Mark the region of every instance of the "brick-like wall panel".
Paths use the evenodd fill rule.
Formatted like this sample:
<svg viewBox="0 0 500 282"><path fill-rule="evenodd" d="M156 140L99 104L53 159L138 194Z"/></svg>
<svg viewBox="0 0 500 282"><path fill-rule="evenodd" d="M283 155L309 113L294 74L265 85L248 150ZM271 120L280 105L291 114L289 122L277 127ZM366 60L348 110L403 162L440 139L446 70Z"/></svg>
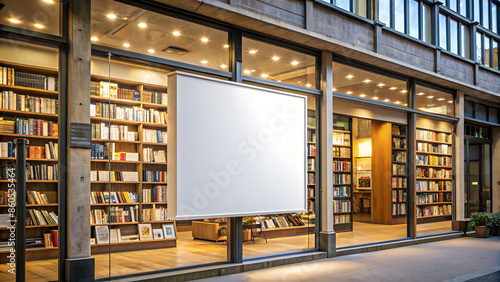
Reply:
<svg viewBox="0 0 500 282"><path fill-rule="evenodd" d="M369 24L359 22L341 15L337 13L333 13L330 9L316 5L314 8L313 15L314 22L311 31L331 37L340 40L358 47L373 51L373 27Z"/></svg>
<svg viewBox="0 0 500 282"><path fill-rule="evenodd" d="M235 0L237 1L230 1L233 6L249 10L253 12L261 14L265 16L283 21L289 24L295 25L303 28L305 25L305 4L303 0Z"/></svg>
<svg viewBox="0 0 500 282"><path fill-rule="evenodd" d="M473 84L473 80L474 78L473 73L474 69L474 65L466 62L447 54L443 52L441 54L441 59L440 64L441 62L440 70L443 75L456 79L460 81L468 83Z"/></svg>
<svg viewBox="0 0 500 282"><path fill-rule="evenodd" d="M499 75L494 72L486 70L482 68L479 68L478 79L478 86L485 89L492 91L497 93L497 95L500 95L500 75Z"/></svg>
<svg viewBox="0 0 500 282"><path fill-rule="evenodd" d="M388 57L414 65L430 71L434 71L434 49L425 46L414 42L406 38L396 35L391 32L383 30L382 35L382 49L380 53Z"/></svg>

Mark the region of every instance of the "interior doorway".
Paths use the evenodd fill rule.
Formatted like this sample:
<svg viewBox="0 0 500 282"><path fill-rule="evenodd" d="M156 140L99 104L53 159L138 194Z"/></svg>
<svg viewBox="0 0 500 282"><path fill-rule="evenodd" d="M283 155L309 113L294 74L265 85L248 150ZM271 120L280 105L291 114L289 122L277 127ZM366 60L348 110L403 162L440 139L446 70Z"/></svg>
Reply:
<svg viewBox="0 0 500 282"><path fill-rule="evenodd" d="M491 212L491 144L485 140L486 141L470 140L466 139L465 142L465 183L465 196L464 194L465 215L468 219L473 214L479 212Z"/></svg>

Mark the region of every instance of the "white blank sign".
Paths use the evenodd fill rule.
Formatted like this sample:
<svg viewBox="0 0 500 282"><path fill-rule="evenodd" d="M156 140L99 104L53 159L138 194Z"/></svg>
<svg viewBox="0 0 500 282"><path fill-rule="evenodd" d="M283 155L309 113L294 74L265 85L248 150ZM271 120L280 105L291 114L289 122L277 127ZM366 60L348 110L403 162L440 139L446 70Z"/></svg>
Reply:
<svg viewBox="0 0 500 282"><path fill-rule="evenodd" d="M306 136L307 104L306 97L257 87L234 83L176 71L168 77L168 216L172 219L193 219L300 212L306 211Z"/></svg>

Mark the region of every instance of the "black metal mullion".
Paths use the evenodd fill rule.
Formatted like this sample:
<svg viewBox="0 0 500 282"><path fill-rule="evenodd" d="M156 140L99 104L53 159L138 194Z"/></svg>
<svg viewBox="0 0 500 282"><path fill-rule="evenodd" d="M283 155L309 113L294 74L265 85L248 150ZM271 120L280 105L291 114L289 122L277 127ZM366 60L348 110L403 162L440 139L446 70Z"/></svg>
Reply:
<svg viewBox="0 0 500 282"><path fill-rule="evenodd" d="M466 173L465 177L466 181L466 187L464 187L467 193L467 197L466 202L467 200L466 208L466 212L465 217L470 217L470 170L470 155L469 153L470 149L469 147L470 145L468 140L465 141L466 152L465 150L466 166Z"/></svg>
<svg viewBox="0 0 500 282"><path fill-rule="evenodd" d="M395 1L399 1L397 0L390 0L390 28L395 29Z"/></svg>
<svg viewBox="0 0 500 282"><path fill-rule="evenodd" d="M451 51L451 38L450 21L451 21L450 17L446 15L445 17L446 17L446 50Z"/></svg>
<svg viewBox="0 0 500 282"><path fill-rule="evenodd" d="M424 3L420 0L418 3L418 37L420 40L425 41L425 39L423 35L424 33L424 20L423 5Z"/></svg>
<svg viewBox="0 0 500 282"><path fill-rule="evenodd" d="M409 1L413 1L411 0L404 0L404 33L409 35L410 33L410 18L409 5Z"/></svg>

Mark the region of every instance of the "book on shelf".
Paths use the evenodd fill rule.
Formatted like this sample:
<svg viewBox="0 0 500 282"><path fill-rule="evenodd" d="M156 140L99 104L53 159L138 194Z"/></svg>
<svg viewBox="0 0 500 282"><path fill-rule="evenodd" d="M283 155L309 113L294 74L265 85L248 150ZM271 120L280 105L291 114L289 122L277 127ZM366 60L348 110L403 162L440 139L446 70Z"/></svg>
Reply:
<svg viewBox="0 0 500 282"><path fill-rule="evenodd" d="M261 225L262 229L279 228L284 228L292 226L301 226L305 225L305 224L302 219L298 216L292 215L284 215L282 216L275 216L267 218L261 220Z"/></svg>
<svg viewBox="0 0 500 282"><path fill-rule="evenodd" d="M447 133L436 132L434 131L421 129L417 129L417 139L430 141L443 142L451 143L451 134Z"/></svg>
<svg viewBox="0 0 500 282"><path fill-rule="evenodd" d="M14 163L2 163L1 166L0 179L3 180L15 179L15 174L16 164Z"/></svg>
<svg viewBox="0 0 500 282"><path fill-rule="evenodd" d="M96 244L107 244L110 242L109 239L109 227L107 226L95 226L95 238Z"/></svg>
<svg viewBox="0 0 500 282"><path fill-rule="evenodd" d="M122 242L121 237L121 230L118 228L114 228L110 229L110 243L113 243Z"/></svg>
<svg viewBox="0 0 500 282"><path fill-rule="evenodd" d="M313 173L308 173L308 185L315 185L316 181L315 183L315 174Z"/></svg>
<svg viewBox="0 0 500 282"><path fill-rule="evenodd" d="M59 236L58 231L57 229L53 230L50 230L52 242L53 242L54 247L58 247L58 240Z"/></svg>
<svg viewBox="0 0 500 282"><path fill-rule="evenodd" d="M427 206L417 207L417 218L427 216L438 216L443 215L441 216L451 215L452 213L452 206L453 205L450 204L446 205L431 205Z"/></svg>
<svg viewBox="0 0 500 282"><path fill-rule="evenodd" d="M155 130L147 129L143 129L143 142L157 143L161 143L166 144L167 142L167 131Z"/></svg>
<svg viewBox="0 0 500 282"><path fill-rule="evenodd" d="M407 158L406 160L407 155L405 151L393 151L393 161L396 162L406 162Z"/></svg>
<svg viewBox="0 0 500 282"><path fill-rule="evenodd" d="M139 181L138 172L136 171L112 171L103 170L99 171L96 172L98 173L94 173L93 174L91 170L91 181L118 181L131 182L135 182ZM97 179L95 178L97 175Z"/></svg>
<svg viewBox="0 0 500 282"><path fill-rule="evenodd" d="M138 224L139 239L142 241L143 240L153 240L152 229L152 228L151 224Z"/></svg>
<svg viewBox="0 0 500 282"><path fill-rule="evenodd" d="M106 143L104 144L91 144L91 159L100 160L115 160L127 162L128 161L139 161L139 153L133 152L115 152L116 148L116 143Z"/></svg>
<svg viewBox="0 0 500 282"><path fill-rule="evenodd" d="M440 202L440 197L439 193L420 193L422 194L417 194L417 204L424 204L429 203Z"/></svg>
<svg viewBox="0 0 500 282"><path fill-rule="evenodd" d="M417 142L417 152L425 152L434 153L447 154L452 154L451 145L443 144L431 144L423 142Z"/></svg>
<svg viewBox="0 0 500 282"><path fill-rule="evenodd" d="M419 164L424 165L445 166L452 166L452 158L447 156L424 155L423 155L416 154L416 163Z"/></svg>
<svg viewBox="0 0 500 282"><path fill-rule="evenodd" d="M404 126L392 125L392 135L397 135L406 136L406 126Z"/></svg>
<svg viewBox="0 0 500 282"><path fill-rule="evenodd" d="M404 164L392 164L392 174L395 175L406 175L406 165Z"/></svg>
<svg viewBox="0 0 500 282"><path fill-rule="evenodd" d="M15 226L15 222L13 222L9 221L12 220L11 215L11 214L6 213L8 214L0 214L0 227L4 228L9 227L13 227ZM10 224L12 223L12 225Z"/></svg>
<svg viewBox="0 0 500 282"><path fill-rule="evenodd" d="M334 223L337 224L349 223L351 222L349 214L342 214L340 215L334 215Z"/></svg>
<svg viewBox="0 0 500 282"><path fill-rule="evenodd" d="M307 152L308 156L316 156L316 145L314 144L308 144L307 147Z"/></svg>
<svg viewBox="0 0 500 282"><path fill-rule="evenodd" d="M163 221L167 220L167 209L165 206L157 207L154 203L152 208L142 208L142 220L143 222L154 221Z"/></svg>
<svg viewBox="0 0 500 282"><path fill-rule="evenodd" d="M16 157L16 147L14 143L12 142L0 142L0 157L4 158L11 157Z"/></svg>
<svg viewBox="0 0 500 282"><path fill-rule="evenodd" d="M166 150L158 150L156 151L152 148L143 148L143 161L146 162L161 162L165 163L167 160Z"/></svg>
<svg viewBox="0 0 500 282"><path fill-rule="evenodd" d="M416 169L416 177L425 178L442 178L447 179L451 178L452 173L451 169L446 169L426 168L420 168L420 167Z"/></svg>
<svg viewBox="0 0 500 282"><path fill-rule="evenodd" d="M333 157L339 157L346 158L350 158L351 154L351 148L345 147L335 147L334 145L333 150Z"/></svg>
<svg viewBox="0 0 500 282"><path fill-rule="evenodd" d="M91 204L95 204L118 203L139 203L139 197L138 193L123 191L91 191L90 196Z"/></svg>
<svg viewBox="0 0 500 282"><path fill-rule="evenodd" d="M107 97L108 98L128 100L139 101L140 93L138 90L119 88L117 83L111 83L103 81L91 81L91 93L90 91L91 96Z"/></svg>
<svg viewBox="0 0 500 282"><path fill-rule="evenodd" d="M168 103L168 98L167 93L163 93L147 91L143 91L143 102L152 103L156 104L167 105Z"/></svg>
<svg viewBox="0 0 500 282"><path fill-rule="evenodd" d="M312 112L308 111L307 124L308 128L309 127L315 128L316 126L316 117L314 116L314 112Z"/></svg>
<svg viewBox="0 0 500 282"><path fill-rule="evenodd" d="M307 141L309 142L316 143L316 135L315 130L311 130L313 129L307 131Z"/></svg>
<svg viewBox="0 0 500 282"><path fill-rule="evenodd" d="M141 181L148 182L165 182L166 184L167 178L167 171L155 171L143 170L143 180Z"/></svg>
<svg viewBox="0 0 500 282"><path fill-rule="evenodd" d="M37 113L52 114L58 114L58 100L56 99L29 96L29 95L18 94L12 91L0 91L0 109L17 111Z"/></svg>
<svg viewBox="0 0 500 282"><path fill-rule="evenodd" d="M333 194L334 192L334 197L350 197L350 187L348 186L335 186L334 189Z"/></svg>
<svg viewBox="0 0 500 282"><path fill-rule="evenodd" d="M307 208L308 212L314 212L314 201L310 199L307 202Z"/></svg>
<svg viewBox="0 0 500 282"><path fill-rule="evenodd" d="M28 249L39 248L43 248L44 246L44 239L42 238L26 238L25 243L26 248Z"/></svg>
<svg viewBox="0 0 500 282"><path fill-rule="evenodd" d="M93 224L107 224L108 222L108 214L106 213L104 209L91 209L90 214L90 223Z"/></svg>
<svg viewBox="0 0 500 282"><path fill-rule="evenodd" d="M350 145L350 133L346 133L342 132L333 131L333 145Z"/></svg>
<svg viewBox="0 0 500 282"><path fill-rule="evenodd" d="M143 202L166 202L167 200L167 186L161 185L157 185L159 186L155 186L152 188L143 188L142 191L142 196Z"/></svg>
<svg viewBox="0 0 500 282"><path fill-rule="evenodd" d="M333 176L334 184L351 184L351 176L350 174L340 173L335 173L334 171Z"/></svg>
<svg viewBox="0 0 500 282"><path fill-rule="evenodd" d="M452 182L450 181L429 181L417 180L416 183L416 190L419 191L451 191L452 189Z"/></svg>
<svg viewBox="0 0 500 282"><path fill-rule="evenodd" d="M46 120L29 118L27 119L19 118L15 118L13 126L4 126L0 127L0 133L17 134L26 135L43 136L47 136L58 137L58 126L56 122ZM1 120L5 121L10 120L3 117L0 117Z"/></svg>
<svg viewBox="0 0 500 282"><path fill-rule="evenodd" d="M392 188L407 188L407 183L406 178L402 177L392 177Z"/></svg>
<svg viewBox="0 0 500 282"><path fill-rule="evenodd" d="M340 200L335 200L333 201L334 211L335 213L344 212L351 212L351 201L347 199L338 199Z"/></svg>
<svg viewBox="0 0 500 282"><path fill-rule="evenodd" d="M350 172L352 168L352 165L350 161L333 161L333 171L337 171Z"/></svg>
<svg viewBox="0 0 500 282"><path fill-rule="evenodd" d="M58 223L58 218L55 212L48 212L47 210L29 209L27 211L26 225L28 226L47 225L57 225Z"/></svg>
<svg viewBox="0 0 500 282"><path fill-rule="evenodd" d="M54 247L54 244L52 240L52 234L50 233L45 233L43 234L44 238L44 246L45 248L49 248Z"/></svg>
<svg viewBox="0 0 500 282"><path fill-rule="evenodd" d="M139 208L137 204L135 207L133 206L117 207L119 206L111 206L109 212L109 221L112 223L120 223L133 222L137 222L137 215Z"/></svg>
<svg viewBox="0 0 500 282"><path fill-rule="evenodd" d="M392 215L395 216L406 215L406 203L393 203L392 208Z"/></svg>
<svg viewBox="0 0 500 282"><path fill-rule="evenodd" d="M56 143L50 142L48 143L47 143L43 146L27 146L27 157L33 159L58 159L58 144Z"/></svg>
<svg viewBox="0 0 500 282"><path fill-rule="evenodd" d="M393 148L398 149L406 149L406 138L394 137L392 139L392 144Z"/></svg>
<svg viewBox="0 0 500 282"><path fill-rule="evenodd" d="M90 116L95 117L99 117L115 119L122 120L144 122L148 123L163 124L167 124L167 114L165 111L161 111L153 109L146 109L138 107L130 107L120 106L116 104L102 103L91 103L90 106Z"/></svg>
<svg viewBox="0 0 500 282"><path fill-rule="evenodd" d="M31 88L40 89L44 90L57 91L58 87L58 81L57 77L53 76L48 76L36 74L22 72L16 71L16 68L4 66L0 66L0 85L4 85L17 86Z"/></svg>
<svg viewBox="0 0 500 282"><path fill-rule="evenodd" d="M26 179L29 180L58 180L58 164L47 165L47 164L32 165L28 163L26 165L26 172L27 174Z"/></svg>
<svg viewBox="0 0 500 282"><path fill-rule="evenodd" d="M50 204L50 203L46 195L47 194L43 194L37 191L27 191L27 203L31 205L37 205Z"/></svg>
<svg viewBox="0 0 500 282"><path fill-rule="evenodd" d="M138 141L138 132L134 131L129 131L129 127L125 125L111 125L110 127L105 123L96 123L98 124L92 123L92 139L103 139L129 141Z"/></svg>
<svg viewBox="0 0 500 282"><path fill-rule="evenodd" d="M315 159L313 158L309 159L308 160L308 171L315 171Z"/></svg>

